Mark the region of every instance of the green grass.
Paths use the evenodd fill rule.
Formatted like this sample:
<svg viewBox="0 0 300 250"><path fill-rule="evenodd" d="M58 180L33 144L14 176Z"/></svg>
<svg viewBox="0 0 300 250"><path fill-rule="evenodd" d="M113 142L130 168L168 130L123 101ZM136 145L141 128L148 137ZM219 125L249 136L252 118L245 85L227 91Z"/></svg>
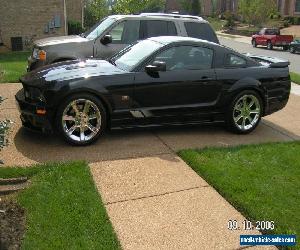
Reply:
<svg viewBox="0 0 300 250"><path fill-rule="evenodd" d="M208 17L207 20L216 32L217 31L222 30L223 27L222 27L226 22L225 20L221 20L218 18Z"/></svg>
<svg viewBox="0 0 300 250"><path fill-rule="evenodd" d="M19 82L19 80L20 76L24 74L26 72L27 60L30 54L30 52L8 52L6 53L0 53L0 83Z"/></svg>
<svg viewBox="0 0 300 250"><path fill-rule="evenodd" d="M295 83L300 85L300 74L294 73L295 72L290 72L291 81Z"/></svg>
<svg viewBox="0 0 300 250"><path fill-rule="evenodd" d="M94 185L88 166L82 162L74 162L76 163L58 164L51 164L26 168L0 168L0 176L3 178L22 176L30 176L32 183L30 187L17 195L17 201L26 211L26 224L27 229L24 240L22 244L23 249L121 249L103 204Z"/></svg>
<svg viewBox="0 0 300 250"><path fill-rule="evenodd" d="M275 221L275 230L264 233L284 234L288 233L300 235L300 147L300 142L290 142L288 143L279 143L256 145L243 146L228 148L209 148L201 150L184 150L179 152L180 156L201 176L210 184L226 199L247 218L253 221L262 220ZM300 249L299 243L297 248Z"/></svg>

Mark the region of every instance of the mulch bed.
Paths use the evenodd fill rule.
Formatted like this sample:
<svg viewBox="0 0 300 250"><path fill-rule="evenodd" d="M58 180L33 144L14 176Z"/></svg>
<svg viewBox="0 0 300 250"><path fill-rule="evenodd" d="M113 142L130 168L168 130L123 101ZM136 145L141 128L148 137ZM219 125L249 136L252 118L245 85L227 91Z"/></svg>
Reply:
<svg viewBox="0 0 300 250"><path fill-rule="evenodd" d="M12 200L3 198L0 197L0 250L15 250L21 248L21 241L23 237L25 230L25 212L23 208L22 208Z"/></svg>

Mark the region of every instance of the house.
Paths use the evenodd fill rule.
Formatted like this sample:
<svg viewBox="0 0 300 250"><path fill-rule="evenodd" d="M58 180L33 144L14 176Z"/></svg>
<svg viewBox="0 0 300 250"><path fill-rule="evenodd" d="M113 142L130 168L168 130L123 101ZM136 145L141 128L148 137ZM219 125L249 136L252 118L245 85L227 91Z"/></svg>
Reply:
<svg viewBox="0 0 300 250"><path fill-rule="evenodd" d="M5 46L14 50L20 50L32 47L33 40L53 36L67 35L67 21L69 20L78 21L83 24L83 18L84 0L15 0L11 1L5 0L0 0L0 42Z"/></svg>
<svg viewBox="0 0 300 250"><path fill-rule="evenodd" d="M295 16L295 17L299 16L300 18L300 0L277 0L278 11L280 12L282 16Z"/></svg>
<svg viewBox="0 0 300 250"><path fill-rule="evenodd" d="M233 12L236 13L238 9L238 0L200 0L201 6L201 15L208 16L214 13L223 13L227 11ZM180 3L180 0L166 0L165 12L169 13L174 12L184 13L184 10Z"/></svg>

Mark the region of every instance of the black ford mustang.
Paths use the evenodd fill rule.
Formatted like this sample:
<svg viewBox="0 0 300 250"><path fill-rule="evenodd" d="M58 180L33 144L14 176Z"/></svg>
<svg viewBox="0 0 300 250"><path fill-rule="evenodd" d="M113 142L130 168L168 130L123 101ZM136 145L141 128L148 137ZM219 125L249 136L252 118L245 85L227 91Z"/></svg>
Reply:
<svg viewBox="0 0 300 250"><path fill-rule="evenodd" d="M115 128L157 125L188 124L225 121L230 129L238 133L246 134L254 130L260 121L261 117L282 109L288 101L290 90L289 62L274 58L259 56L243 55L223 46L205 41L186 37L157 37L141 41L128 47L107 61L101 60L91 60L71 61L54 64L29 73L21 78L23 89L16 94L16 99L19 104L23 126L44 131L59 131L68 142L79 145L89 144L97 139L107 128Z"/></svg>

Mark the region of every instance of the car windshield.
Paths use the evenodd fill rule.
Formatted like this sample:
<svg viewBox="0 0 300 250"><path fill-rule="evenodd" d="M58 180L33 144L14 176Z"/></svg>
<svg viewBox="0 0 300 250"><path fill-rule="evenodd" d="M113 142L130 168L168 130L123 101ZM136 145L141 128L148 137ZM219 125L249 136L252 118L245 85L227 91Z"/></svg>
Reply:
<svg viewBox="0 0 300 250"><path fill-rule="evenodd" d="M87 38L92 40L96 38L100 35L115 22L115 19L113 18L106 18L93 26L90 30L85 33L84 34L83 36Z"/></svg>
<svg viewBox="0 0 300 250"><path fill-rule="evenodd" d="M113 57L110 61L116 65L119 68L123 70L130 71L134 69L138 64L148 57L153 53L165 45L162 44L151 40L145 40L129 46Z"/></svg>

